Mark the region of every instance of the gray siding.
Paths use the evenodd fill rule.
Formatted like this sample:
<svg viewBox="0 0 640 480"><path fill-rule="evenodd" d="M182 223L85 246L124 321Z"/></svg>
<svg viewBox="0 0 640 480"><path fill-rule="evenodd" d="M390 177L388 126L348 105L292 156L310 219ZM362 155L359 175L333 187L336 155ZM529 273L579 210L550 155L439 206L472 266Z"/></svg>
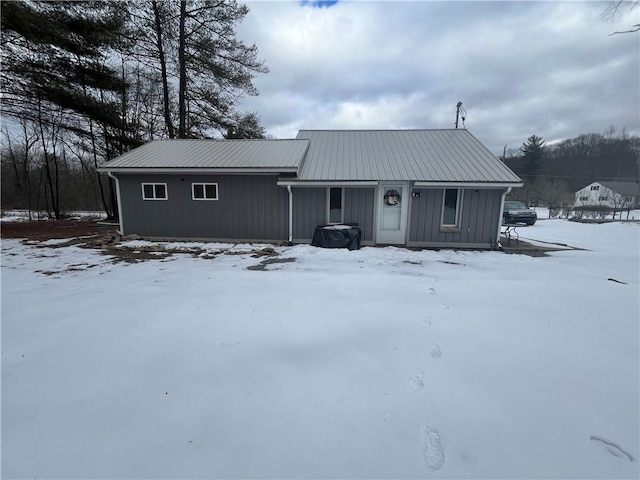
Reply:
<svg viewBox="0 0 640 480"><path fill-rule="evenodd" d="M292 189L293 195L293 239L299 241L311 241L316 226L326 224L326 201L326 187L316 187L294 188Z"/></svg>
<svg viewBox="0 0 640 480"><path fill-rule="evenodd" d="M442 231L440 227L444 189L413 189L421 196L413 196L411 206L409 242L419 244L464 244L493 245L496 241L498 222L502 219L501 204L501 199L504 189L464 189L460 223L460 228L455 231Z"/></svg>
<svg viewBox="0 0 640 480"><path fill-rule="evenodd" d="M345 188L344 201L345 201L344 210L344 223L357 223L362 231L362 241L373 241L373 235L374 213L375 188Z"/></svg>
<svg viewBox="0 0 640 480"><path fill-rule="evenodd" d="M311 187L297 188L293 187L293 194L293 239L297 241L311 241L316 227L327 223L327 187ZM357 223L362 229L362 241L373 241L373 229L375 188L345 188L343 210L345 223Z"/></svg>
<svg viewBox="0 0 640 480"><path fill-rule="evenodd" d="M256 240L286 240L288 236L288 194L286 189L277 186L277 175L152 175L124 174L119 177L124 233L151 237ZM218 183L218 201L192 201L191 184L195 182ZM141 185L143 183L167 183L168 200L151 201L142 199Z"/></svg>

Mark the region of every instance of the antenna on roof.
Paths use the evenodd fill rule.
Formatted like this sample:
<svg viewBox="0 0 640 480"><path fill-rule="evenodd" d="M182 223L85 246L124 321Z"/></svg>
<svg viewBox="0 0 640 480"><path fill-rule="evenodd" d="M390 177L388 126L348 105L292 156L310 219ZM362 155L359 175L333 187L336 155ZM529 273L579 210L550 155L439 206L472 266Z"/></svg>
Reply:
<svg viewBox="0 0 640 480"><path fill-rule="evenodd" d="M456 109L456 117L455 128L458 129L459 118L463 119L462 120L463 126L464 129L464 123L466 116L466 111L462 105L463 104L460 100L457 104ZM460 113L462 113L462 116L460 116Z"/></svg>

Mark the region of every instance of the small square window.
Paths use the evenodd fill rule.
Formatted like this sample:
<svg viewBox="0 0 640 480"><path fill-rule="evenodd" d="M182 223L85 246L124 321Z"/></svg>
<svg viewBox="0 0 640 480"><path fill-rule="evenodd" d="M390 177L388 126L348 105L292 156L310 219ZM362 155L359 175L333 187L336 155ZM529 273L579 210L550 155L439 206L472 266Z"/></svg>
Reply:
<svg viewBox="0 0 640 480"><path fill-rule="evenodd" d="M192 200L218 200L218 183L192 183Z"/></svg>
<svg viewBox="0 0 640 480"><path fill-rule="evenodd" d="M168 197L167 192L167 183L143 183L142 188L143 200L167 200Z"/></svg>

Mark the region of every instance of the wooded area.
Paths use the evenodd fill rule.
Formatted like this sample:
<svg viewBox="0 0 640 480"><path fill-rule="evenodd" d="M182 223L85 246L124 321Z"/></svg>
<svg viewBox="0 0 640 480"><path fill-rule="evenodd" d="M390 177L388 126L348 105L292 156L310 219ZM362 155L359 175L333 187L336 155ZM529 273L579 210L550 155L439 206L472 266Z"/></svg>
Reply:
<svg viewBox="0 0 640 480"><path fill-rule="evenodd" d="M510 199L522 201L530 205L548 207L552 209L565 209L573 205L575 192L594 181L627 181L638 182L640 178L640 137L630 136L624 132L618 133L612 128L605 134L590 133L549 145L539 136L533 135L516 151L504 156L503 162L523 179L524 187L513 190L509 195Z"/></svg>
<svg viewBox="0 0 640 480"><path fill-rule="evenodd" d="M2 81L2 207L46 211L51 218L60 218L70 209L103 209L112 219L117 213L112 179L97 173L96 168L104 162L148 141L160 138L263 138L265 131L254 112L238 112L235 107L242 95L258 95L252 81L256 74L269 72L263 61L258 59L256 45L247 45L235 37L235 26L248 14L249 8L233 0L152 1L103 1L99 2L29 1L3 2L1 11Z"/></svg>

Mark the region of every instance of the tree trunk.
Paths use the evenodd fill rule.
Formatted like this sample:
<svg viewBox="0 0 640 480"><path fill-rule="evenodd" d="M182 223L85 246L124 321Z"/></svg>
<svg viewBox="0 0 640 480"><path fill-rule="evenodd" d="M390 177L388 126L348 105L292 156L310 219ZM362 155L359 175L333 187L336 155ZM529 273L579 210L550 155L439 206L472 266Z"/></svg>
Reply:
<svg viewBox="0 0 640 480"><path fill-rule="evenodd" d="M178 138L186 138L186 91L187 87L186 82L187 79L186 70L185 46L186 42L185 33L186 15L186 0L181 0L180 5L179 32L179 43L178 52L179 74L179 119Z"/></svg>
<svg viewBox="0 0 640 480"><path fill-rule="evenodd" d="M154 13L155 25L156 42L161 71L163 94L163 110L166 127L169 138L175 138L175 131L172 123L169 99L169 89L167 69L162 37L162 24L157 1L153 0L152 5Z"/></svg>
<svg viewBox="0 0 640 480"><path fill-rule="evenodd" d="M54 211L55 218L59 219L59 213L56 209L56 203L55 194L51 172L49 156L47 149L44 131L42 113L41 99L38 97L38 120L39 130L43 148L43 154L45 162L46 181L45 188L45 199L46 197L47 184L48 188L52 207ZM47 201L47 212L50 217L50 213Z"/></svg>

